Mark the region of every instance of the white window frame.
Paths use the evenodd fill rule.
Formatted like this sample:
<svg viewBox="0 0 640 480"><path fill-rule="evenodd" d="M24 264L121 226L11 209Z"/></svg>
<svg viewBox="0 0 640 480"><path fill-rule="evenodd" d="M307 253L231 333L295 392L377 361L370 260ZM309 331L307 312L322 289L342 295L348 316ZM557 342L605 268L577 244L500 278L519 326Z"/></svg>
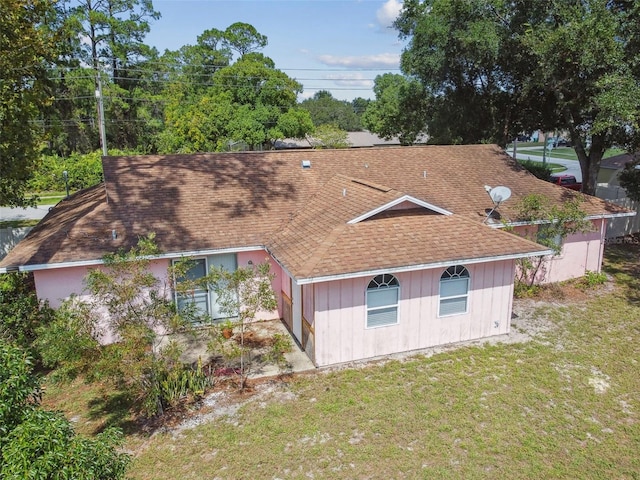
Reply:
<svg viewBox="0 0 640 480"><path fill-rule="evenodd" d="M540 224L536 233L536 242L539 243L542 238L551 238L548 234L548 229L552 226L549 224ZM564 240L560 234L556 234L553 238L553 243L559 247L560 251L556 257L561 257L564 250Z"/></svg>
<svg viewBox="0 0 640 480"><path fill-rule="evenodd" d="M380 274L371 279L367 284L366 290L365 301L366 308L365 329L371 329L387 327L400 324L399 323L400 283L397 278L397 277L391 274ZM373 307L369 307L369 292L376 292L382 290L395 290L396 294L396 303ZM369 313L390 308L395 308L395 323L387 323L380 325L369 326ZM373 282L379 285L374 288L370 287ZM396 285L388 285L394 281ZM380 281L375 281L380 278Z"/></svg>
<svg viewBox="0 0 640 480"><path fill-rule="evenodd" d="M439 286L438 317L447 317L466 314L469 312L469 306L470 300L469 295L471 283L470 272L464 265L453 265L444 270L440 277ZM464 279L466 282L466 291L464 294L460 294L444 296L442 294L442 284L448 282L458 282ZM465 298L465 310L463 311L448 313L445 314L441 313L443 300L462 299L460 298ZM444 277L448 275L448 279Z"/></svg>
<svg viewBox="0 0 640 480"><path fill-rule="evenodd" d="M210 317L212 312L211 299L210 292L208 288L202 290L202 291L206 293L206 299L207 311L203 312ZM177 308L179 308L179 297L181 297L177 290L178 279L174 277L174 300ZM196 261L203 260L205 268L205 276L209 271L209 267L207 257L195 257L188 260L191 261ZM172 260L172 265L173 265L182 260Z"/></svg>

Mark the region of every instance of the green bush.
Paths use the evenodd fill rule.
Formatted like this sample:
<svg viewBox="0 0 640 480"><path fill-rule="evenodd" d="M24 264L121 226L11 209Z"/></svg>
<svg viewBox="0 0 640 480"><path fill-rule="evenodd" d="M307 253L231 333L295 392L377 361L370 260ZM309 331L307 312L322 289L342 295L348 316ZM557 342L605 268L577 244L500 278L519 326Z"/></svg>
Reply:
<svg viewBox="0 0 640 480"><path fill-rule="evenodd" d="M40 327L37 332L38 336L35 345L41 357L43 366L56 369L52 374L53 380L70 380L80 375L90 373L94 364L100 357L100 346L98 341L97 324L97 319L88 305L71 298L63 303L55 312L53 320L49 323Z"/></svg>
<svg viewBox="0 0 640 480"><path fill-rule="evenodd" d="M122 440L122 433L114 429L109 429L92 439L88 439L76 436L69 422L59 413L46 411L39 408L40 392L39 383L33 372L32 361L26 353L16 346L0 339L0 478L5 480L40 479L74 479L115 480L123 478L129 461L129 456L116 450Z"/></svg>
<svg viewBox="0 0 640 480"><path fill-rule="evenodd" d="M607 275L602 272L596 272L587 270L584 276L577 280L577 286L584 289L590 289L605 284L607 280Z"/></svg>
<svg viewBox="0 0 640 480"><path fill-rule="evenodd" d="M54 317L54 311L45 303L39 301L36 296L33 278L31 274L17 272L0 275L0 337L7 339L24 349L32 356L39 360L38 350L34 344L37 337L37 330L41 327L50 323Z"/></svg>
<svg viewBox="0 0 640 480"><path fill-rule="evenodd" d="M552 173L552 169L543 163L529 160L518 160L518 163L522 166L528 171L538 178L544 180L548 180Z"/></svg>

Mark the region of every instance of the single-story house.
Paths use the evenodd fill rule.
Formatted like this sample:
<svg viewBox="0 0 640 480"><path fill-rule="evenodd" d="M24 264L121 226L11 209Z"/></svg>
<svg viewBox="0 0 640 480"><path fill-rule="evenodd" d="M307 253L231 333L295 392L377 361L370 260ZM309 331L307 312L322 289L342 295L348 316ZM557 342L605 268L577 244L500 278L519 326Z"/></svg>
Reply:
<svg viewBox="0 0 640 480"><path fill-rule="evenodd" d="M582 194L536 179L495 145L470 146L426 146L323 150L295 150L183 155L104 157L104 183L76 193L58 204L0 264L0 271L20 270L33 272L38 296L55 306L72 293L81 294L87 270L100 265L103 254L135 245L139 237L154 232L160 251L151 268L159 278L164 277L172 260L187 256L196 259L193 274L204 273L212 264L234 268L268 260L275 275L273 286L278 298L278 309L265 317L281 318L317 367L509 333L515 272L517 259L552 254L549 249L504 229L535 231L540 226L518 221L517 202L528 194L539 193L558 203ZM546 280L555 281L583 275L586 270L599 271L602 259L606 219L632 213L594 197L585 197L583 208L594 225L593 231L565 239L561 255L549 261ZM509 187L512 196L489 215L495 205L486 190L499 185ZM197 304L214 318L218 317L213 292L203 291Z"/></svg>
<svg viewBox="0 0 640 480"><path fill-rule="evenodd" d="M635 154L625 153L602 159L601 162L597 181L599 185L614 186L619 186L619 181L618 176L623 169L625 168L626 164L640 159L640 152Z"/></svg>

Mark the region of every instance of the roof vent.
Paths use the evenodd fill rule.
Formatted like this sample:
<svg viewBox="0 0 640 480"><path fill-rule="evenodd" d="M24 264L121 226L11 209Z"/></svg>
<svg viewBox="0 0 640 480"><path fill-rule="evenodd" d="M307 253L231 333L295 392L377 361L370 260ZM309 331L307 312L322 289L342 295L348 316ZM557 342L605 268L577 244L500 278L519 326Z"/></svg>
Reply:
<svg viewBox="0 0 640 480"><path fill-rule="evenodd" d="M305 169L310 169L311 167L311 161L309 160L302 160L301 163L302 168Z"/></svg>

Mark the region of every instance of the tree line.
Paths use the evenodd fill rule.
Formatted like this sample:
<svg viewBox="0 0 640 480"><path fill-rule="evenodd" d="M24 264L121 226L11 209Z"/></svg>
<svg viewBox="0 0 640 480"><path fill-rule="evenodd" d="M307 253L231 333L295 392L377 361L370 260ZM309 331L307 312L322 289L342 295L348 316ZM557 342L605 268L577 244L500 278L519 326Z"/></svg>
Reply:
<svg viewBox="0 0 640 480"><path fill-rule="evenodd" d="M212 28L201 33L194 44L161 53L143 41L159 14L148 0L3 0L1 4L0 75L0 204L25 204L26 182L38 168L41 153L63 157L97 151L101 146L101 125L108 148L134 153L183 153L245 149L271 149L277 139L323 134L326 146L345 145L341 131L367 129L386 138L397 136L402 144L410 144L426 133L431 144L494 143L505 145L521 133L537 130L567 132L580 162L585 192L593 194L603 152L615 145L635 152L639 143L640 101L640 0L591 0L578 2L558 0L504 2L500 0L406 0L394 27L408 43L401 57L401 74L386 73L375 78L375 100L358 98L350 102L337 100L327 91L318 92L312 99L297 102L304 85L282 72L263 52L269 40L251 25L237 22L223 30Z"/></svg>

